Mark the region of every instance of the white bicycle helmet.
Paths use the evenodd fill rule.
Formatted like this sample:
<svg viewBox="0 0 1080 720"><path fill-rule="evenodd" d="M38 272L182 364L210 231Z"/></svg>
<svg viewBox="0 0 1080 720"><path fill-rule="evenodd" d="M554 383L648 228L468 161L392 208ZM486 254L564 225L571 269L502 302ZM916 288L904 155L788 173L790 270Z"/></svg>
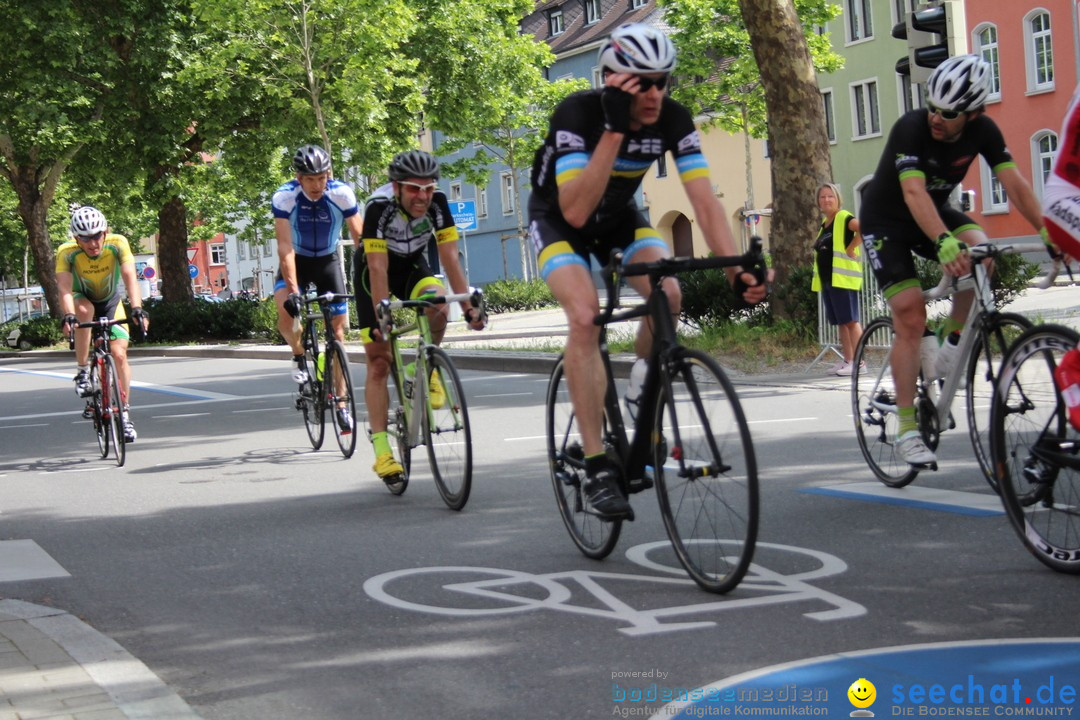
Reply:
<svg viewBox="0 0 1080 720"><path fill-rule="evenodd" d="M946 60L933 71L927 83L928 102L939 109L961 112L968 112L982 108L989 94L991 69L989 65L978 56L969 54L952 57Z"/></svg>
<svg viewBox="0 0 1080 720"><path fill-rule="evenodd" d="M76 208L72 213L70 224L70 231L73 236L94 236L107 230L107 222L103 213L91 206L84 206Z"/></svg>
<svg viewBox="0 0 1080 720"><path fill-rule="evenodd" d="M669 38L662 32L653 27L639 23L627 23L616 29L599 53L598 65L611 71L637 74L652 73L671 73L676 65L676 55L674 47Z"/></svg>

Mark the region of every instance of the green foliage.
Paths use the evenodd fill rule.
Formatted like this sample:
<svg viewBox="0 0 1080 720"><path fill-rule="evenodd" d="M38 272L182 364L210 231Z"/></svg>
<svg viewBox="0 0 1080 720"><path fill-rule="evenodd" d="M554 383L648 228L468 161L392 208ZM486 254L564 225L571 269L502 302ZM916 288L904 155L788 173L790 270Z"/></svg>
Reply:
<svg viewBox="0 0 1080 720"><path fill-rule="evenodd" d="M556 306L557 304L547 284L542 279L535 279L528 281L517 279L505 279L492 282L484 287L484 295L488 310L492 314L515 311L532 310Z"/></svg>
<svg viewBox="0 0 1080 720"><path fill-rule="evenodd" d="M151 317L150 341L164 343L212 341L230 341L246 339L257 339L265 341L280 339L276 328L277 320L276 309L272 299L268 298L258 302L241 299L234 299L216 303L196 299L189 303L166 302L156 298L146 300L145 306Z"/></svg>
<svg viewBox="0 0 1080 720"><path fill-rule="evenodd" d="M20 342L27 341L35 347L44 347L54 345L62 342L64 338L56 320L48 316L42 316L30 320L20 325ZM6 341L7 335L6 331L2 339Z"/></svg>
<svg viewBox="0 0 1080 720"><path fill-rule="evenodd" d="M818 301L817 294L811 290L813 273L812 266L794 267L783 284L779 284L773 288L773 294L784 302L787 313L787 321L792 331L807 339L816 338L818 323ZM771 310L768 314L771 322L778 322Z"/></svg>
<svg viewBox="0 0 1080 720"><path fill-rule="evenodd" d="M738 320L753 320L767 310L761 305L746 309L735 309L736 298L725 271L721 269L715 269L683 274L679 279L683 298L682 303L681 320L692 327L699 329L712 326L720 326Z"/></svg>

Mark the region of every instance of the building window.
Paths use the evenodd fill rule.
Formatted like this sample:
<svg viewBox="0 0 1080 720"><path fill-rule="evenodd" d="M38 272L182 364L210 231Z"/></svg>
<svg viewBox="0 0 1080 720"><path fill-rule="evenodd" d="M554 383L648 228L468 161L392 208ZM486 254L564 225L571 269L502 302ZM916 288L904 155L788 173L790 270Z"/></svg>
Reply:
<svg viewBox="0 0 1080 720"><path fill-rule="evenodd" d="M209 245L210 257L210 264L217 265L223 265L226 261L225 243L213 243Z"/></svg>
<svg viewBox="0 0 1080 720"><path fill-rule="evenodd" d="M237 238L237 260L246 260L246 249L247 243L244 241Z"/></svg>
<svg viewBox="0 0 1080 720"><path fill-rule="evenodd" d="M834 99L832 89L828 90L823 90L821 94L823 98L825 121L828 139L830 143L836 143L836 132L834 112Z"/></svg>
<svg viewBox="0 0 1080 720"><path fill-rule="evenodd" d="M1008 199L1004 187L990 169L984 160L980 160L980 172L983 188L985 188L983 207L983 213L1002 213L1008 211Z"/></svg>
<svg viewBox="0 0 1080 720"><path fill-rule="evenodd" d="M603 81L601 70L600 66L595 66L597 67L592 68L592 88L598 88L602 87Z"/></svg>
<svg viewBox="0 0 1080 720"><path fill-rule="evenodd" d="M458 201L462 199L462 182L452 182L449 187L449 195L448 199L451 201Z"/></svg>
<svg viewBox="0 0 1080 720"><path fill-rule="evenodd" d="M1044 131L1034 136L1032 144L1034 165L1033 172L1033 189L1041 199L1045 184L1051 173L1054 159L1057 153L1058 139L1056 134L1051 131Z"/></svg>
<svg viewBox="0 0 1080 720"><path fill-rule="evenodd" d="M272 253L272 247L270 242L263 241L262 245L263 253L263 257L270 257Z"/></svg>
<svg viewBox="0 0 1080 720"><path fill-rule="evenodd" d="M551 36L556 36L560 35L564 32L563 13L561 9L550 11L549 18L549 31Z"/></svg>
<svg viewBox="0 0 1080 720"><path fill-rule="evenodd" d="M1027 53L1028 91L1040 91L1053 89L1054 85L1053 55L1052 46L1050 14L1044 11L1037 10L1025 20L1025 42Z"/></svg>
<svg viewBox="0 0 1080 720"><path fill-rule="evenodd" d="M601 16L600 0L585 0L584 4L585 16L585 24L587 25L595 23L599 21Z"/></svg>
<svg viewBox="0 0 1080 720"><path fill-rule="evenodd" d="M870 0L845 0L846 10L845 14L848 19L847 27L848 33L848 43L873 38L872 23L870 11Z"/></svg>
<svg viewBox="0 0 1080 720"><path fill-rule="evenodd" d="M514 185L512 176L508 171L500 174L501 196L504 215L508 215L514 212L515 208Z"/></svg>
<svg viewBox="0 0 1080 720"><path fill-rule="evenodd" d="M636 9L644 7L647 3L647 0L631 0L630 5L631 9Z"/></svg>
<svg viewBox="0 0 1080 720"><path fill-rule="evenodd" d="M851 85L851 92L853 119L854 137L856 139L880 135L881 130L880 125L879 108L876 81L867 81Z"/></svg>
<svg viewBox="0 0 1080 720"><path fill-rule="evenodd" d="M920 83L912 83L909 75L897 76L900 83L900 100L902 108L902 112L907 112L924 106L924 85Z"/></svg>
<svg viewBox="0 0 1080 720"><path fill-rule="evenodd" d="M486 218L488 215L488 204L487 191L486 187L477 186L477 200L476 209L478 218Z"/></svg>
<svg viewBox="0 0 1080 720"><path fill-rule="evenodd" d="M986 25L977 29L974 34L975 46L975 52L991 67L991 76L989 101L996 101L1001 99L1000 63L997 28L993 25Z"/></svg>
<svg viewBox="0 0 1080 720"><path fill-rule="evenodd" d="M897 24L898 23L905 23L908 15L913 9L914 0L894 0L893 7Z"/></svg>

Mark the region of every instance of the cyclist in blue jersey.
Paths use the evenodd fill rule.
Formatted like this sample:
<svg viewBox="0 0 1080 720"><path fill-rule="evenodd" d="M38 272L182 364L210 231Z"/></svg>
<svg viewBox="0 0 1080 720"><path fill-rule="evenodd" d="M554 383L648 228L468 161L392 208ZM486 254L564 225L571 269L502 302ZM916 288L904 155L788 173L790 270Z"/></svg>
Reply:
<svg viewBox="0 0 1080 720"><path fill-rule="evenodd" d="M630 506L619 487L618 470L607 459L601 435L606 376L598 344L600 328L594 323L600 305L590 269L590 253L604 264L612 247L623 249L625 262L651 262L670 255L668 246L636 207L634 195L651 164L670 151L708 248L717 255L734 255L736 246L725 209L714 193L700 139L689 110L665 94L675 63L675 48L663 32L642 24L628 24L617 28L598 55L605 87L569 95L553 112L545 141L537 151L532 170L533 192L529 200L530 235L538 256L538 269L566 314L568 325L565 372L585 451L587 500L595 514L608 518L629 517ZM756 285L752 275L732 268L727 273L745 302L757 303L767 296L764 284ZM641 322L634 349L639 358L647 357L653 339L649 321ZM676 278L665 278L663 287L677 319L682 297ZM628 281L643 298L651 291L647 277L630 277Z"/></svg>
<svg viewBox="0 0 1080 720"><path fill-rule="evenodd" d="M296 329L295 320L302 310L297 294L312 282L319 294L329 292L342 294L346 292L343 270L336 254L343 227L347 227L354 242L359 242L362 226L355 194L347 184L330 178L331 161L327 151L316 145L305 145L296 151L292 164L297 176L279 188L273 195L272 208L280 266L274 285L275 300L278 308L278 328L293 351L292 380L301 384L308 380L300 334ZM343 342L348 303L341 301L331 306L333 329L338 340ZM338 412L337 422L351 426L354 420Z"/></svg>

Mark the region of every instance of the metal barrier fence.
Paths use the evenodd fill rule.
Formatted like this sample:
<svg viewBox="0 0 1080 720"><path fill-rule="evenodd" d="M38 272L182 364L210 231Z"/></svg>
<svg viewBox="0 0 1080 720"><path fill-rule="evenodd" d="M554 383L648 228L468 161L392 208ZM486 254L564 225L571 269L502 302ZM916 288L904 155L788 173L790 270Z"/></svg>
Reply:
<svg viewBox="0 0 1080 720"><path fill-rule="evenodd" d="M874 275L869 269L864 267L863 280L863 285L859 292L859 320L864 329L871 319L889 314L887 305L882 296ZM807 373L828 354L833 352L840 360L844 360L840 350L839 327L828 323L821 293L817 293L818 297L818 340L822 350L807 367Z"/></svg>

